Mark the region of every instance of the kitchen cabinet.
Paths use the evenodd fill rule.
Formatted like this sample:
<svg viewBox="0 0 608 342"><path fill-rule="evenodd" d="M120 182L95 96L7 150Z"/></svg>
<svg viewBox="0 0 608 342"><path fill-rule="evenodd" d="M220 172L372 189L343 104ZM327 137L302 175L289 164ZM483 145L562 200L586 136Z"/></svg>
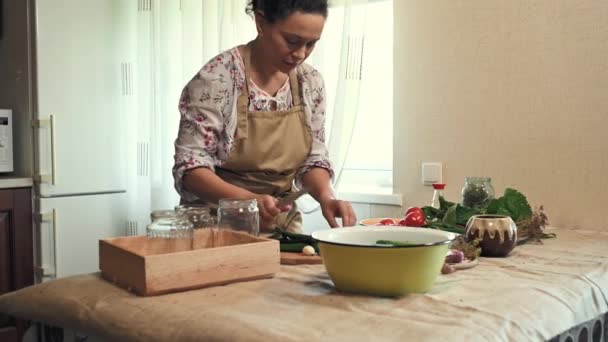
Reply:
<svg viewBox="0 0 608 342"><path fill-rule="evenodd" d="M0 294L16 290L33 284L33 248L32 225L32 205L31 188L0 189ZM7 342L20 341L29 324L0 314L0 341Z"/></svg>

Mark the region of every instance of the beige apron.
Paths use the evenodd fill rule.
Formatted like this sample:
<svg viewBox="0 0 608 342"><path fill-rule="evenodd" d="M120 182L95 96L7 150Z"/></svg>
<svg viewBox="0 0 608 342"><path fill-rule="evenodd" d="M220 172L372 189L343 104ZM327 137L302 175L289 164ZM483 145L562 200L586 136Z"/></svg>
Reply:
<svg viewBox="0 0 608 342"><path fill-rule="evenodd" d="M276 197L281 197L292 191L292 185L297 169L301 166L308 156L312 147L312 132L307 124L298 83L296 69L289 74L293 103L293 107L284 111L265 111L249 112L249 104L248 71L250 67L250 51L248 47L242 50L242 56L245 69L245 79L242 91L237 101L237 118L236 139L226 162L220 167L216 167L216 174L226 182L246 189L254 193L270 195ZM262 231L268 231L278 227L295 232L301 231L302 218L294 203L290 211L279 214L271 227L260 227Z"/></svg>

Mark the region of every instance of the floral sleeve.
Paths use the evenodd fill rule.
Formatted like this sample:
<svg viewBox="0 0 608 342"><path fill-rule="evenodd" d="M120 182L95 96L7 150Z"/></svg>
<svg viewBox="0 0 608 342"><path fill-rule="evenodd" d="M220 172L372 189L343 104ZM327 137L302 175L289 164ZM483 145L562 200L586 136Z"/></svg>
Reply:
<svg viewBox="0 0 608 342"><path fill-rule="evenodd" d="M218 56L204 66L194 78L185 86L180 97L179 110L181 115L178 136L175 142L175 151L173 172L176 190L182 198L188 201L199 198L185 189L182 180L187 171L204 166L214 171L216 165L219 165L226 159L234 130L234 113L236 86L234 79L235 67L234 60L229 53Z"/></svg>
<svg viewBox="0 0 608 342"><path fill-rule="evenodd" d="M334 173L325 142L325 126L326 104L326 96L323 78L317 70L308 65L304 64L299 75L299 81L302 88L304 110L308 120L308 124L312 132L313 141L311 151L308 157L301 167L297 170L295 182L298 188L302 188L302 176L307 172L314 168L322 168L327 170L333 181Z"/></svg>

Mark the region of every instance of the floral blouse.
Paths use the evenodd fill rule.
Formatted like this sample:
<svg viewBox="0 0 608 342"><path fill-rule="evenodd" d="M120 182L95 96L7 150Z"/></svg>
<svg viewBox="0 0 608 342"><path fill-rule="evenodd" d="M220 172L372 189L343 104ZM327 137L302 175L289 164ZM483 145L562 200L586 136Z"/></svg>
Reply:
<svg viewBox="0 0 608 342"><path fill-rule="evenodd" d="M185 189L182 183L183 177L188 170L200 167L206 167L212 170L217 166L221 166L227 159L235 140L237 120L237 99L241 93L245 77L243 60L236 47L217 55L203 67L183 89L179 104L181 116L178 136L175 142L175 149L173 173L176 190L185 201L195 201L199 198ZM324 124L325 118L325 92L323 79L319 72L310 65L302 64L297 67L298 80L303 98L303 107L307 121L313 135L312 149L307 159L296 172L296 185L301 186L301 176L316 166L328 170L333 179L333 173L325 142ZM274 97L261 90L251 79L249 84L249 111L285 110L293 107L290 81L288 79Z"/></svg>

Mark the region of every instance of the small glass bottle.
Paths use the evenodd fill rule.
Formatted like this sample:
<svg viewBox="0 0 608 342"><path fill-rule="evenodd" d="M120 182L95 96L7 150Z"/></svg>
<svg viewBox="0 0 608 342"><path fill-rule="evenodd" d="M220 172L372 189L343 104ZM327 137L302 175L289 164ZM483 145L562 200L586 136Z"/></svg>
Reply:
<svg viewBox="0 0 608 342"><path fill-rule="evenodd" d="M495 193L493 186L492 186L490 177L465 177L465 182L461 192L461 205L465 207L474 208L483 208L487 206L494 197Z"/></svg>
<svg viewBox="0 0 608 342"><path fill-rule="evenodd" d="M183 215L173 210L158 210L151 213L151 222L147 227L147 236L151 238L192 238L192 231L193 227L191 222Z"/></svg>
<svg viewBox="0 0 608 342"><path fill-rule="evenodd" d="M445 188L446 184L440 183L435 183L433 184L432 185L434 190L431 205L431 207L438 209L440 208L440 197L444 197L443 192Z"/></svg>
<svg viewBox="0 0 608 342"><path fill-rule="evenodd" d="M175 207L175 211L185 216L193 225L193 229L212 228L215 226L215 221L214 217L210 214L210 210L208 206L204 205L190 204L180 205Z"/></svg>
<svg viewBox="0 0 608 342"><path fill-rule="evenodd" d="M218 229L229 229L246 232L257 237L259 234L259 210L257 204L257 200L253 199L247 200L221 199L219 202L218 215Z"/></svg>

